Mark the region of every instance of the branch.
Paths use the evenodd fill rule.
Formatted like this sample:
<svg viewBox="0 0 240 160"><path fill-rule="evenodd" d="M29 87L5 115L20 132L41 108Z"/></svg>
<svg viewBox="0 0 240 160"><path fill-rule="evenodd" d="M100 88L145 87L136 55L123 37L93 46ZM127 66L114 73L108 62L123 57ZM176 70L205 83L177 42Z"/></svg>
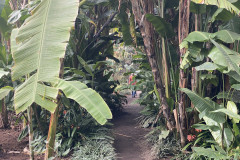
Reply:
<svg viewBox="0 0 240 160"><path fill-rule="evenodd" d="M94 38L97 39L100 35L103 30L110 24L118 12L114 12L109 18L99 31L98 30L97 34L94 35Z"/></svg>

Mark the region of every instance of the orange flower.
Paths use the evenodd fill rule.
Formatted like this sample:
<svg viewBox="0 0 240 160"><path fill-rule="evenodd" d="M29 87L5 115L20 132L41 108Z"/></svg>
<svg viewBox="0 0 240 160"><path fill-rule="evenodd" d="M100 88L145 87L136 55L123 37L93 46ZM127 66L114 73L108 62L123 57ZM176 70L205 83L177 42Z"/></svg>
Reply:
<svg viewBox="0 0 240 160"><path fill-rule="evenodd" d="M193 141L196 137L196 135L187 135L188 142L189 141Z"/></svg>
<svg viewBox="0 0 240 160"><path fill-rule="evenodd" d="M195 129L196 132L202 132L202 130L200 129Z"/></svg>
<svg viewBox="0 0 240 160"><path fill-rule="evenodd" d="M67 111L65 110L64 109L63 114L66 115Z"/></svg>

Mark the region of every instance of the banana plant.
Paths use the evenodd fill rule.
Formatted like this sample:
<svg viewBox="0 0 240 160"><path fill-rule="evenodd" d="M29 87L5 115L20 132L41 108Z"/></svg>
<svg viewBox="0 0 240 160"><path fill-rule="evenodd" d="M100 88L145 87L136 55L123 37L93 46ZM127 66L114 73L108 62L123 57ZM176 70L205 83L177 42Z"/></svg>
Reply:
<svg viewBox="0 0 240 160"><path fill-rule="evenodd" d="M234 141L235 137L239 134L239 129L235 129L235 130L229 127L230 126L227 121L228 118L233 120L236 125L236 122L239 123L240 117L236 106L234 102L228 101L226 109L223 105L220 105L208 98L203 98L190 90L185 88L183 88L180 90L187 94L196 108L199 113L199 117L204 120L206 124L205 128L209 129L216 142L223 147L225 146L230 147ZM201 128L197 128L199 129L203 129L201 125Z"/></svg>
<svg viewBox="0 0 240 160"><path fill-rule="evenodd" d="M224 43L230 44L236 42L234 41L240 40L240 35L236 33L226 30L222 30L220 31L215 33L199 32L200 31L193 32L179 45L183 48L187 48L187 52L184 56L184 57L183 61L181 65L181 68L185 69L189 67L190 66L195 66L198 71L203 70L218 70L225 74L226 74L230 76L239 82L240 82L240 74L239 67L238 67L240 63L240 54L235 51L228 48ZM207 48L201 48L203 47L205 42L212 42L213 46L208 50L205 49ZM203 59L208 57L213 61L211 62L206 62L204 63Z"/></svg>
<svg viewBox="0 0 240 160"><path fill-rule="evenodd" d="M80 106L85 108L100 124L105 124L107 120L112 118L111 112L107 105L97 92L88 88L82 83L75 81L64 81L62 76L61 69L63 62L62 60L64 57L68 39L69 41L71 27L75 24L73 23L78 13L78 0L43 0L31 13L32 15L26 19L22 26L18 29L13 29L15 30L11 33L16 35L16 45L12 45L12 53L14 61L14 65L12 69L12 79L15 80L25 78L25 82L16 89L14 95L14 106L17 113L23 112L30 109L36 104L51 112L51 117L47 142L47 147L45 155L45 160L53 156L53 150L54 146L58 113L60 103L59 96L62 90L67 97L76 101Z"/></svg>
<svg viewBox="0 0 240 160"><path fill-rule="evenodd" d="M239 68L240 60L240 54L233 50L228 48L226 44L232 44L240 39L240 35L236 33L226 30L222 30L215 33L200 32L198 31L190 33L188 37L184 40L180 46L186 49L187 51L182 62L181 67L184 69L191 67L189 66L195 67L197 71L201 71L208 72L208 76L212 75L213 76L212 72L216 70L223 74L227 74L238 82L232 88L238 89L240 72ZM224 99L228 99L223 95L223 103L220 105L208 98L204 98L189 90L185 88L180 90L185 92L191 100L195 107L199 113L199 117L204 120L208 128L215 140L220 146L230 148L239 133L239 129L237 125L239 121L240 116L238 114L238 110L234 102L230 101L224 104ZM228 119L232 119L233 128L231 128ZM208 51L205 47L206 42L208 45ZM204 60L208 58L210 60L207 62Z"/></svg>

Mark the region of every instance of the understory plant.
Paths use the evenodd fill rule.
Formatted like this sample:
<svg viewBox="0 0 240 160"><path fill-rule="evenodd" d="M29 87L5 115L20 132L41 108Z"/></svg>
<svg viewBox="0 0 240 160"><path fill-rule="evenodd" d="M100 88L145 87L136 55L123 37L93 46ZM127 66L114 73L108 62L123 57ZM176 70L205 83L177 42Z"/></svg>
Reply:
<svg viewBox="0 0 240 160"><path fill-rule="evenodd" d="M160 125L156 127L145 136L146 137L148 142L153 146L151 150L152 151L151 153L154 158L159 159L165 158L174 157L180 154L181 152L181 147L179 139L174 134L169 132L163 125Z"/></svg>
<svg viewBox="0 0 240 160"><path fill-rule="evenodd" d="M111 157L115 158L115 151L112 145L114 140L110 128L113 125L109 123L103 126L98 124L86 110L78 107L76 103L72 107L64 106L60 109L59 114L59 122L57 126L56 140L54 150L56 153L55 157L68 157L73 155L71 154L77 152L80 150L87 153L78 155L84 156L94 157L99 156L103 158ZM47 128L45 127L48 123L49 119L47 122L44 122L44 114L41 114L40 119L42 126L38 127L35 116L33 119L34 139L32 143L33 149L36 154L40 154L45 152L46 148ZM22 131L18 139L21 140L28 134L28 127ZM106 145L105 150L103 146L99 148L98 142L102 145ZM73 157L74 157L78 154L74 154ZM63 102L66 104L69 102Z"/></svg>

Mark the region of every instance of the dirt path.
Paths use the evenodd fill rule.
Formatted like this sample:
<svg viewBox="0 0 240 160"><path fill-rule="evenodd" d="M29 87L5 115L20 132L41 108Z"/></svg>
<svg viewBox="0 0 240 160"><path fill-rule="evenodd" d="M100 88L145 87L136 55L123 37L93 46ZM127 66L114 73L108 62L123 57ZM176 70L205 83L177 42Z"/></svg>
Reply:
<svg viewBox="0 0 240 160"><path fill-rule="evenodd" d="M115 143L114 145L116 149L118 159L121 160L151 160L150 152L144 137L149 131L148 129L140 128L137 123L136 118L140 115L139 112L143 109L137 104L132 104L133 101L137 99L130 97L132 96L128 96L128 103L125 108L124 111L125 113L120 117L114 121L113 120L114 126L114 130L113 130L115 137Z"/></svg>

